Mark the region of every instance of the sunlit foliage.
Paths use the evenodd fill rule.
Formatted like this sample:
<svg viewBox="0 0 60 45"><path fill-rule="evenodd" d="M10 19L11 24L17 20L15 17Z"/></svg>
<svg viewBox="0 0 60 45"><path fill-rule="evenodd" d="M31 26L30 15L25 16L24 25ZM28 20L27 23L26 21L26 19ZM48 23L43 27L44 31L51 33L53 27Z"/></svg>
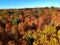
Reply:
<svg viewBox="0 0 60 45"><path fill-rule="evenodd" d="M45 30L41 31L42 30L32 31L34 30L31 31L27 30L29 31L25 32L25 36L24 34L23 39L25 39L29 41L30 41L29 38L33 38L34 39L33 44L34 45L40 45L38 44L43 45L59 45L59 41L58 41L60 38L60 33L59 35L60 31L60 29L56 34L56 28L52 26L48 25L49 26L46 26Z"/></svg>

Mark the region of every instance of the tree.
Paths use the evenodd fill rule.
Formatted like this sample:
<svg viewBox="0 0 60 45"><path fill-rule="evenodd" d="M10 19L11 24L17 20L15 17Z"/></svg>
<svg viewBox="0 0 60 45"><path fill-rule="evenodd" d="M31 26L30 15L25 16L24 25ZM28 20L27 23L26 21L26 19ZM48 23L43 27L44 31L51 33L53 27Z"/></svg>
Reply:
<svg viewBox="0 0 60 45"><path fill-rule="evenodd" d="M18 19L19 18L15 17L12 22L13 25L18 26Z"/></svg>
<svg viewBox="0 0 60 45"><path fill-rule="evenodd" d="M55 7L53 6L51 6L52 11L54 11Z"/></svg>
<svg viewBox="0 0 60 45"><path fill-rule="evenodd" d="M45 7L45 9L49 9L49 7Z"/></svg>

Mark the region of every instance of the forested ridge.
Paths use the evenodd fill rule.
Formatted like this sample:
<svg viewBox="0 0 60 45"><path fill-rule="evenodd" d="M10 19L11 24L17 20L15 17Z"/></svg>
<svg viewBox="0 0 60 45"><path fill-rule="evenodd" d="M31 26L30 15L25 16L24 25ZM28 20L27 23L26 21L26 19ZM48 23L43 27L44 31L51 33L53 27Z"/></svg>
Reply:
<svg viewBox="0 0 60 45"><path fill-rule="evenodd" d="M50 7L52 8L46 7L44 8L32 8L18 9L1 9L0 12L0 45L60 45L60 8Z"/></svg>

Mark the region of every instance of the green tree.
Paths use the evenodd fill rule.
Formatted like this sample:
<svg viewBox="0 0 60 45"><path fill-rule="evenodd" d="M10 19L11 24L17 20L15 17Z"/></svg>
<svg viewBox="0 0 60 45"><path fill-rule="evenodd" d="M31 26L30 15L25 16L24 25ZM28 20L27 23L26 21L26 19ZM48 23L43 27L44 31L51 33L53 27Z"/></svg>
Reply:
<svg viewBox="0 0 60 45"><path fill-rule="evenodd" d="M49 9L49 7L45 7L45 9Z"/></svg>
<svg viewBox="0 0 60 45"><path fill-rule="evenodd" d="M18 19L19 18L15 17L12 22L13 25L18 26Z"/></svg>
<svg viewBox="0 0 60 45"><path fill-rule="evenodd" d="M54 11L55 7L53 6L51 6L52 11Z"/></svg>

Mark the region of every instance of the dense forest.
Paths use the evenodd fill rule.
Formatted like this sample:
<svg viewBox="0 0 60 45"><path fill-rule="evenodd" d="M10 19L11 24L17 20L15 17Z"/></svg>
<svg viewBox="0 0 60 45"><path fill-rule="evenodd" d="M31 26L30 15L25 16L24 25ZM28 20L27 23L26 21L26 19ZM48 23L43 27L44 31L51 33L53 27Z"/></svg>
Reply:
<svg viewBox="0 0 60 45"><path fill-rule="evenodd" d="M0 45L60 45L60 8L53 7L49 8L50 7L47 7L43 8L32 8L18 9L0 9Z"/></svg>

